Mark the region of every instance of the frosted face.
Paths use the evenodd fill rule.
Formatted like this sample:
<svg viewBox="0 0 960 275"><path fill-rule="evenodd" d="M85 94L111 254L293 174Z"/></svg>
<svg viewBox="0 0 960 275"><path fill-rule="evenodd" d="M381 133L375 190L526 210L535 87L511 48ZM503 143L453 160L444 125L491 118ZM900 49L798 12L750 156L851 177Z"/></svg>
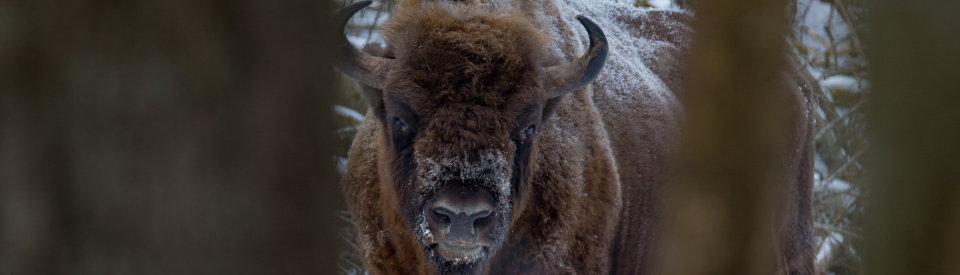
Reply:
<svg viewBox="0 0 960 275"><path fill-rule="evenodd" d="M432 110L424 110L388 94L383 118L387 157L395 190L400 196L400 208L404 221L415 236L423 251L437 270L458 273L472 273L482 269L485 262L497 252L506 236L520 184L529 181L529 173L537 129L543 109L539 101L500 109L480 104L438 104L439 108Z"/></svg>

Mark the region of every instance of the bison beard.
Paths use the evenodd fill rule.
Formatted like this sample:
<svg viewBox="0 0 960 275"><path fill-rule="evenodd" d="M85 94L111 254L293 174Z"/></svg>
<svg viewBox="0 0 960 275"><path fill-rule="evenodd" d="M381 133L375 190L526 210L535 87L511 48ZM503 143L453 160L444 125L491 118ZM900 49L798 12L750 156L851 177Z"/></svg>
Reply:
<svg viewBox="0 0 960 275"><path fill-rule="evenodd" d="M441 270L461 273L475 269L492 253L496 252L500 245L506 232L511 208L511 181L507 172L509 168L506 158L501 151L483 153L478 161L471 161L465 158L448 158L437 160L427 157L416 157L419 182L419 195L416 201L418 206L413 209L425 209L417 214L416 236L428 255ZM429 226L427 220L427 207L437 192L439 187L445 183L457 181L471 185L471 187L484 189L493 194L494 199L497 203L493 216L495 226L488 236L478 236L482 243L476 254L448 259L444 257L437 251L439 245L444 245L435 236L434 231L444 229Z"/></svg>
<svg viewBox="0 0 960 275"><path fill-rule="evenodd" d="M361 83L370 109L354 140L342 184L363 252L364 266L373 274L522 274L642 274L655 234L657 193L666 181L666 164L680 111L677 60L683 57L688 34L689 13L658 11L635 14L608 3L587 7L582 2L563 0L467 1L401 0L382 30L387 47L368 45L361 53L342 37L342 54L353 58L341 60L337 69ZM796 251L786 251L793 271L809 270L809 238L799 236L790 240ZM617 15L602 22L612 30L610 45L600 26L583 16L563 15L561 7L599 17ZM339 10L335 18L342 28L353 14L372 2L364 0ZM789 229L809 230L809 217L795 214ZM784 201L809 203L810 198L799 194ZM807 155L813 146L801 143L796 155ZM798 115L791 123L808 126L808 117ZM800 177L791 185L810 186L809 178ZM811 135L808 128L797 128L794 136ZM797 90L785 89L792 98L803 96ZM576 18L579 24L567 24L562 17ZM608 46L618 51L607 60ZM811 210L798 206L798 213ZM797 111L807 108L797 102Z"/></svg>

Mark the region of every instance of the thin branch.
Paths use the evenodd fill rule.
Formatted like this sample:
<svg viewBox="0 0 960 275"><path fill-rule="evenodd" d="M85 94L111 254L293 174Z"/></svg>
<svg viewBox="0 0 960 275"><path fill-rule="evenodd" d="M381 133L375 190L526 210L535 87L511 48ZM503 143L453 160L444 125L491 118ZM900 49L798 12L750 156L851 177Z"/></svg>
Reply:
<svg viewBox="0 0 960 275"><path fill-rule="evenodd" d="M838 168L825 179L823 180L826 182L830 182L834 180L838 174L839 174L845 170L853 163L859 162L858 161L858 160L864 152L864 150L860 150L853 156L849 159L842 165Z"/></svg>
<svg viewBox="0 0 960 275"><path fill-rule="evenodd" d="M815 135L815 140L819 140L828 130L832 129L835 125L844 120L852 114L856 113L859 108L864 105L864 101L860 101L853 107L847 112L841 115L837 118L832 120L822 127Z"/></svg>

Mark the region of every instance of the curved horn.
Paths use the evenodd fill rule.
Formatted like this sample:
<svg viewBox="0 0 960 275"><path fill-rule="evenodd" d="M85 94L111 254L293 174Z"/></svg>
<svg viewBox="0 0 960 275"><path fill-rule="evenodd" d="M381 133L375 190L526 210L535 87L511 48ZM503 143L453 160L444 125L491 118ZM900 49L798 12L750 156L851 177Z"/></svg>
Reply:
<svg viewBox="0 0 960 275"><path fill-rule="evenodd" d="M336 67L343 73L365 85L378 89L382 89L386 77L386 73L392 60L390 59L372 56L357 50L347 39L346 35L343 32L349 19L357 12L370 4L374 1L362 1L350 5L339 10L334 14L334 19L341 33L340 49L342 58L339 59Z"/></svg>
<svg viewBox="0 0 960 275"><path fill-rule="evenodd" d="M583 16L577 16L578 21L586 28L590 41L589 47L586 53L576 61L565 64L548 67L544 69L544 76L548 98L556 97L580 89L589 84L598 76L605 62L608 50L608 44L605 36L601 28L589 19Z"/></svg>

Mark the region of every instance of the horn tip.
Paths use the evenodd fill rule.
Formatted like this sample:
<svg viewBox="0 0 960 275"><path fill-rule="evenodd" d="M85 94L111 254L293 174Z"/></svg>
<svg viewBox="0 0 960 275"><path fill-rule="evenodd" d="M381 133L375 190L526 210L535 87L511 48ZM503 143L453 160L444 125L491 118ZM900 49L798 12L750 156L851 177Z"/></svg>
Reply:
<svg viewBox="0 0 960 275"><path fill-rule="evenodd" d="M589 24L590 25L597 25L592 20L582 15L577 15L576 18L581 24L585 25Z"/></svg>
<svg viewBox="0 0 960 275"><path fill-rule="evenodd" d="M601 41L605 41L606 39L605 35L600 26L590 19L582 15L577 15L576 18L587 30L590 35L591 33L591 41L594 38L600 39Z"/></svg>

